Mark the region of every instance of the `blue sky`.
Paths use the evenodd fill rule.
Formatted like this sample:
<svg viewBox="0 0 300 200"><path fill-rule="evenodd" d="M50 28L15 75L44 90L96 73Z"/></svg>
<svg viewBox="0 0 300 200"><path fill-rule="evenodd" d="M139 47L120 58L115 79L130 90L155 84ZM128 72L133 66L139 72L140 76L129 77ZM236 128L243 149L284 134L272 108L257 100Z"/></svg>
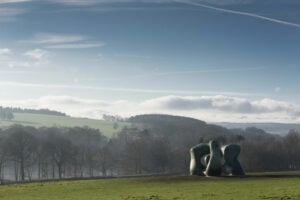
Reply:
<svg viewBox="0 0 300 200"><path fill-rule="evenodd" d="M278 122L300 122L299 66L300 20L300 2L293 0L267 0L263 1L247 0L158 0L154 1L124 0L42 0L0 0L0 104L6 106L17 106L35 108L47 108L64 111L71 115L98 118L104 113L117 114L124 116L146 113L163 113L190 116L209 121Z"/></svg>

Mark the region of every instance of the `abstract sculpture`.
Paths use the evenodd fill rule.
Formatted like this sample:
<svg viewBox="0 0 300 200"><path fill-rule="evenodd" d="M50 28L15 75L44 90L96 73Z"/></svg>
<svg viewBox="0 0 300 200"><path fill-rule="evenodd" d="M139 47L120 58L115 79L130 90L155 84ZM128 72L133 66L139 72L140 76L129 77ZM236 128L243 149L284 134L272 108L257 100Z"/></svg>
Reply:
<svg viewBox="0 0 300 200"><path fill-rule="evenodd" d="M208 143L202 143L195 146L190 149L191 160L190 165L190 175L206 176L236 175L239 176L245 175L244 171L240 163L237 158L240 153L240 145L232 144L220 147L219 143L213 140Z"/></svg>

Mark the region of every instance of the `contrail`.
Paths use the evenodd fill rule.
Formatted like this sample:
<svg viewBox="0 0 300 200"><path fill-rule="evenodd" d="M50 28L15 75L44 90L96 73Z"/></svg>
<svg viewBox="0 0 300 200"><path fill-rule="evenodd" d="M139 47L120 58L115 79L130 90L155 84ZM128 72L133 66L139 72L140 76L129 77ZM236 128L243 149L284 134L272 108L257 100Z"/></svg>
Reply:
<svg viewBox="0 0 300 200"><path fill-rule="evenodd" d="M205 8L221 12L233 14L238 15L246 16L263 20L284 25L300 28L300 24L290 22L282 20L271 18L256 14L252 13L245 12L228 9L221 8L203 4L187 0L174 0L175 2L187 4Z"/></svg>

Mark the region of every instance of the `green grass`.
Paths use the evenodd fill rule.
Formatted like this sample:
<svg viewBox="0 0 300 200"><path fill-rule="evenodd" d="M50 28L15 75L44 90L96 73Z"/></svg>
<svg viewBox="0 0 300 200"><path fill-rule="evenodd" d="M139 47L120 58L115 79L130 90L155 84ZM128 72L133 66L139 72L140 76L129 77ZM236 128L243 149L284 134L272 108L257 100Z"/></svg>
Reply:
<svg viewBox="0 0 300 200"><path fill-rule="evenodd" d="M152 200L180 200L215 199L228 200L235 199L239 200L252 199L270 199L275 200L300 199L300 180L299 176L281 176L275 177L260 176L239 178L216 178L194 177L159 177L147 178L117 179L74 181L68 181L19 185L0 186L0 199L11 200L61 200Z"/></svg>
<svg viewBox="0 0 300 200"><path fill-rule="evenodd" d="M0 120L0 127L7 127L14 124L21 124L25 126L29 126L40 127L44 126L49 127L53 126L66 127L70 127L81 126L79 127L87 126L93 128L98 129L105 135L109 137L120 130L121 130L122 127L126 126L130 126L130 124L128 123L122 123L118 122L118 128L116 129L113 128L114 123L113 122L109 122L102 120L98 120L82 118L77 118L61 116L46 115L36 114L14 113L15 118L11 121Z"/></svg>

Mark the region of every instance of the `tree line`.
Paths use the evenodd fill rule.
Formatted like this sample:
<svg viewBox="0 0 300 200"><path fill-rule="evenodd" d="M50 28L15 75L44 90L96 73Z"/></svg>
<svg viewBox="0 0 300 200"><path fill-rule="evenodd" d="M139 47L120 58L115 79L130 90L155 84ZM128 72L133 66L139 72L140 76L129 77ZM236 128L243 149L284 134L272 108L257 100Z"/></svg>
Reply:
<svg viewBox="0 0 300 200"><path fill-rule="evenodd" d="M15 117L14 116L12 108L5 108L0 106L0 119L3 120L11 120Z"/></svg>
<svg viewBox="0 0 300 200"><path fill-rule="evenodd" d="M16 181L21 181L37 179L54 179L80 177L135 175L152 174L163 174L168 173L185 174L189 173L189 148L201 142L207 142L214 138L222 144L235 143L240 144L242 148L240 160L246 172L257 171L297 170L300 165L300 133L292 130L285 136L278 136L269 134L260 129L252 128L230 130L219 126L206 124L205 122L174 118L167 116L158 119L152 116L142 120L130 119L132 126L124 128L111 138L104 137L99 130L86 127L62 128L64 127L38 128L15 125L0 131L0 176L2 180L9 179Z"/></svg>
<svg viewBox="0 0 300 200"><path fill-rule="evenodd" d="M55 116L68 116L64 113L47 109L26 109L20 108L4 107L0 106L0 119L3 120L10 120L14 119L14 113L19 113L36 114L52 115Z"/></svg>
<svg viewBox="0 0 300 200"><path fill-rule="evenodd" d="M46 109L35 109L19 108L12 108L12 111L15 113L21 113L38 114L50 115L57 116L68 116L65 113L57 111Z"/></svg>

